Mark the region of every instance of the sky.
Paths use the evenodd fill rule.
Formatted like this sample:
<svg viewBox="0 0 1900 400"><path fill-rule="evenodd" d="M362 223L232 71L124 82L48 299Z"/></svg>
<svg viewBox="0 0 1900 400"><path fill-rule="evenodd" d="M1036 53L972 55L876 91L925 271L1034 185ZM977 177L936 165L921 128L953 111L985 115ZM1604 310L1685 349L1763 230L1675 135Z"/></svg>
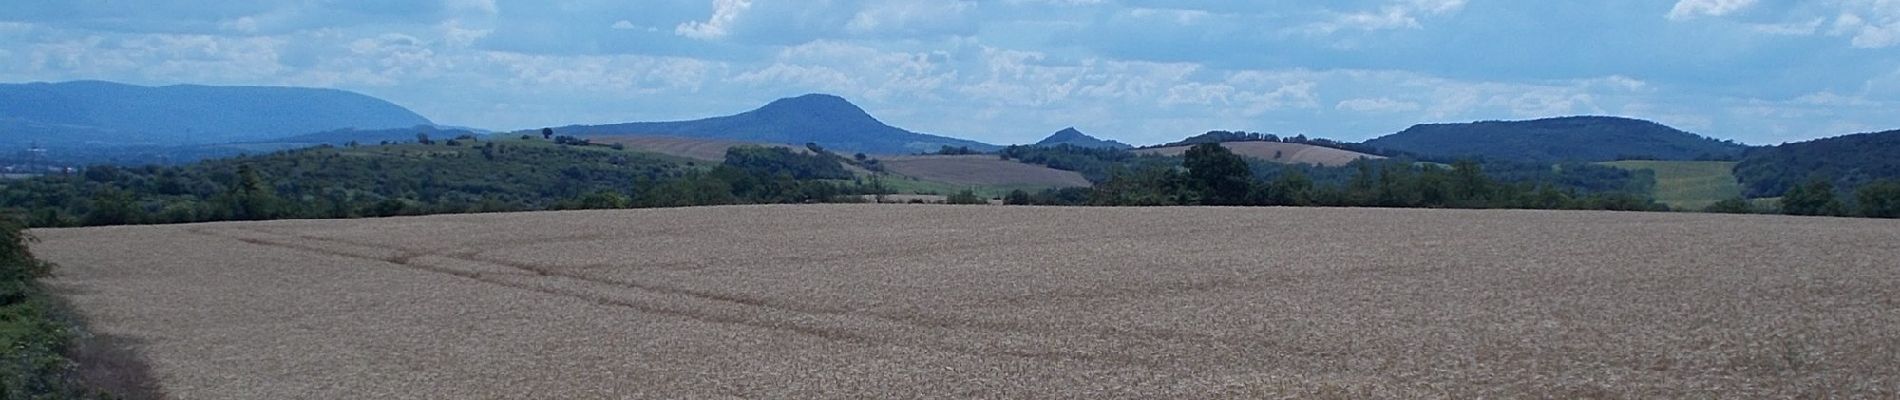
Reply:
<svg viewBox="0 0 1900 400"><path fill-rule="evenodd" d="M1336 0L981 0L393 0L10 0L0 11L0 82L106 80L147 85L192 84L326 87L361 92L406 106L442 124L506 130L577 124L693 119L748 111L774 99L816 92L843 96L890 124L911 130L1004 144L1032 142L1069 125L1097 136L1139 144L1161 143L1210 130L1241 130L1357 141L1395 132L1414 124L1608 114L1647 119L1713 137L1759 145L1900 128L1900 0Z"/></svg>

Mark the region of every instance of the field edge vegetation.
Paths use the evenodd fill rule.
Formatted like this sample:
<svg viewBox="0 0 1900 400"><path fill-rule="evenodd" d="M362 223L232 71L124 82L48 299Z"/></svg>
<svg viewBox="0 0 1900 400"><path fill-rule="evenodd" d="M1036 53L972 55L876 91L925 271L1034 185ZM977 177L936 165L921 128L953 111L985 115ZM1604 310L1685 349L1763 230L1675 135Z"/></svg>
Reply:
<svg viewBox="0 0 1900 400"><path fill-rule="evenodd" d="M1359 159L1338 167L1278 163L1239 155L1218 143L1196 144L1179 156L1140 155L1128 150L1015 146L990 156L1077 173L1093 186L1066 188L960 185L893 179L875 159L843 156L809 144L806 149L746 146L729 147L723 162L712 164L552 134L518 139L463 137L438 141L419 134L417 142L319 147L207 161L176 167L93 167L71 174L0 182L0 209L20 209L28 227L47 227L177 223L235 220L364 218L406 215L749 204L854 202L903 191L944 195L949 203L1033 205L1094 206L1322 206L1345 207L1571 209L1663 211L1671 208L1656 201L1657 173L1581 162L1551 164L1479 159L1436 163L1400 156L1387 159ZM1852 194L1821 186L1792 189L1778 210L1766 210L1744 200L1717 201L1702 211L1884 217L1900 214L1900 192L1891 184L1874 184Z"/></svg>
<svg viewBox="0 0 1900 400"><path fill-rule="evenodd" d="M115 341L87 334L79 317L64 303L58 300L39 280L51 275L55 266L34 256L28 246L37 240L12 216L0 215L0 400L107 399L130 399L159 398L142 361Z"/></svg>

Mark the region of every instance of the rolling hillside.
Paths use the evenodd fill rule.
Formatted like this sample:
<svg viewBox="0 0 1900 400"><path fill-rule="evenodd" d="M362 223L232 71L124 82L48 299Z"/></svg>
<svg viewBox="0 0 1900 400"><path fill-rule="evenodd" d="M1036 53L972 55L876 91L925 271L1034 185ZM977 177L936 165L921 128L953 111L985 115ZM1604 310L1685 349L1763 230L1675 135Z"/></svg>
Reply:
<svg viewBox="0 0 1900 400"><path fill-rule="evenodd" d="M888 125L876 119L864 110L840 97L821 94L810 94L774 101L761 108L734 115L678 122L648 122L602 125L579 125L554 128L557 134L575 136L632 135L672 136L686 138L793 144L816 143L839 153L906 154L935 151L944 146L964 146L981 151L996 150L998 146L967 140L917 133Z"/></svg>
<svg viewBox="0 0 1900 400"><path fill-rule="evenodd" d="M403 128L433 124L430 120L395 104L361 94L339 90L286 87L230 87L185 85L150 87L95 81L58 83L0 84L0 130L7 132L0 144L74 144L177 145L264 141L288 135L348 128L367 129Z"/></svg>
<svg viewBox="0 0 1900 400"><path fill-rule="evenodd" d="M1652 194L1656 201L1667 205L1676 210L1696 211L1704 209L1715 202L1742 197L1743 191L1733 172L1736 163L1717 161L1615 161L1600 164L1631 170L1643 170L1654 171L1656 184Z"/></svg>
<svg viewBox="0 0 1900 400"><path fill-rule="evenodd" d="M1875 180L1900 178L1900 129L1882 132L1856 134L1781 145L1750 151L1735 168L1736 175L1743 183L1747 194L1753 197L1769 197L1780 196L1790 188L1816 176L1831 178L1836 189L1851 190Z"/></svg>
<svg viewBox="0 0 1900 400"><path fill-rule="evenodd" d="M727 152L730 148L741 146L760 146L785 147L801 153L808 152L804 147L784 144L750 142L730 140L686 138L667 136L614 135L584 137L592 142L606 144L620 144L629 149L665 154L699 160L718 162L724 160Z"/></svg>
<svg viewBox="0 0 1900 400"><path fill-rule="evenodd" d="M1311 164L1323 166L1341 166L1361 158L1384 159L1385 157L1320 146L1305 144L1259 141L1243 141L1241 142L1224 142L1222 146L1239 155L1274 162L1294 164ZM1134 150L1140 154L1146 154L1170 156L1182 156L1191 146L1166 147Z"/></svg>
<svg viewBox="0 0 1900 400"><path fill-rule="evenodd" d="M1625 159L1689 160L1736 157L1747 147L1697 135L1653 122L1626 118L1583 116L1521 121L1487 121L1470 123L1417 125L1397 133L1367 141L1365 145L1441 159L1477 157L1536 162L1575 161L1595 162Z"/></svg>
<svg viewBox="0 0 1900 400"><path fill-rule="evenodd" d="M889 172L924 180L960 185L1014 186L1029 187L1087 187L1092 184L1079 173L1054 169L1043 166L1003 160L993 155L953 155L949 156L904 156L884 158L879 160Z"/></svg>

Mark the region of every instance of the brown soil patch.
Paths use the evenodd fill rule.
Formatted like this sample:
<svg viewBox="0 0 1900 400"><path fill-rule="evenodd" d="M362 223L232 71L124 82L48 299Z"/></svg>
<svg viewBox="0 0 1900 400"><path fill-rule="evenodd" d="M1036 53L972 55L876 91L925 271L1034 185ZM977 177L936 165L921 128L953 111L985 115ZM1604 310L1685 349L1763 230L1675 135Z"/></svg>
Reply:
<svg viewBox="0 0 1900 400"><path fill-rule="evenodd" d="M500 214L41 230L36 253L63 266L56 285L99 333L124 338L147 358L164 391L179 398L1232 398L1879 398L1896 396L1893 377L1900 376L1900 246L1900 221L1656 213L1275 208L1072 208L866 205L810 205Z"/></svg>

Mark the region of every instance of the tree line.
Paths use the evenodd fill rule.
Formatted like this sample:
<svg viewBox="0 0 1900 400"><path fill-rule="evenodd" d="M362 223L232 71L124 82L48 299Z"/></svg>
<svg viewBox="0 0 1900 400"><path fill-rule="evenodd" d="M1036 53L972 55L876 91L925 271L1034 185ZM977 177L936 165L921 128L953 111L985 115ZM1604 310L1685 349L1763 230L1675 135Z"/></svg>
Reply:
<svg viewBox="0 0 1900 400"><path fill-rule="evenodd" d="M1503 182L1486 173L1480 162L1466 160L1447 165L1401 161L1364 159L1336 168L1253 162L1216 143L1201 143L1189 149L1181 159L1180 167L1149 165L1133 168L1113 168L1108 179L1085 192L1052 190L1039 193L1016 192L1004 197L1007 204L1134 206L1196 205L1237 206L1293 206L1584 209L1627 210L1667 210L1645 196L1622 190L1587 191L1550 181ZM1314 170L1327 176L1322 180L1314 178Z"/></svg>
<svg viewBox="0 0 1900 400"><path fill-rule="evenodd" d="M167 223L294 218L348 218L430 214L572 209L846 201L870 190L855 182L833 154L804 154L781 148L737 147L728 152L728 162L711 165L572 141L559 144L541 140L477 141L460 140L368 146L328 146L206 161L182 166L90 167L77 174L0 182L0 208L19 210L28 225L39 227Z"/></svg>

